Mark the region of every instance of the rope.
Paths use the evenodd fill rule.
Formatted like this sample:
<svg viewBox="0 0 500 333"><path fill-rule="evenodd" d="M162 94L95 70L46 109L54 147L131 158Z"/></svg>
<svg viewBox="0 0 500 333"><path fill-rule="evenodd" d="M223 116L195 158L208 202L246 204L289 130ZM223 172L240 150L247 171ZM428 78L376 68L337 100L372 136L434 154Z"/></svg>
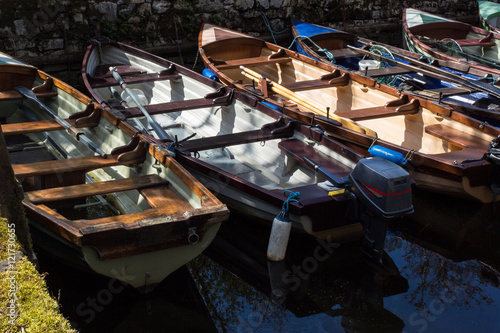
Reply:
<svg viewBox="0 0 500 333"><path fill-rule="evenodd" d="M280 34L285 32L289 29L286 28L279 32L273 31L269 22L266 15L263 13L261 13L262 17L264 21L264 23L268 29L271 33L272 39L273 37L274 44L277 44L276 40L274 36L274 34Z"/></svg>
<svg viewBox="0 0 500 333"><path fill-rule="evenodd" d="M322 48L311 40L308 36L296 36L293 40L288 49L292 49L291 48L296 41L297 38L307 39L311 44L317 48L319 52L323 52L325 54L329 61L333 63L334 65L336 62L336 61L334 57L326 48Z"/></svg>
<svg viewBox="0 0 500 333"><path fill-rule="evenodd" d="M288 192L289 193L289 197L285 200L282 207L282 211L288 212L289 210L289 206L290 202L294 202L299 203L299 201L298 199L300 195L300 192L293 192L289 190L285 190L284 193L285 196Z"/></svg>
<svg viewBox="0 0 500 333"><path fill-rule="evenodd" d="M394 56L390 50L383 46L375 45L371 47L369 51L386 57L388 57L383 54L385 53L391 58L395 61L396 61L395 57ZM389 75L391 76L386 76L377 78L376 80L381 83L393 86L401 76L399 75ZM382 68L390 67L390 64L387 62L381 61L381 64Z"/></svg>

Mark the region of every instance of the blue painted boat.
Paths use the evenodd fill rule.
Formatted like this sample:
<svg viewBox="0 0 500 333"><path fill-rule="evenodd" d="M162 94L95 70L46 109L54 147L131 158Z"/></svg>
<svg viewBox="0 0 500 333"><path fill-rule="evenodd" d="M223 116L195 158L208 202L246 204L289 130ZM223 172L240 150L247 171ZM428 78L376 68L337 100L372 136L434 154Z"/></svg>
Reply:
<svg viewBox="0 0 500 333"><path fill-rule="evenodd" d="M447 104L456 110L473 116L496 126L500 126L500 90L495 84L499 79L499 75L458 62L436 59L396 47L367 39L342 31L299 21L292 18L292 32L294 39L293 45L298 52L330 65L334 65L355 73L376 79L379 83L393 86L419 96L432 99L439 103Z"/></svg>

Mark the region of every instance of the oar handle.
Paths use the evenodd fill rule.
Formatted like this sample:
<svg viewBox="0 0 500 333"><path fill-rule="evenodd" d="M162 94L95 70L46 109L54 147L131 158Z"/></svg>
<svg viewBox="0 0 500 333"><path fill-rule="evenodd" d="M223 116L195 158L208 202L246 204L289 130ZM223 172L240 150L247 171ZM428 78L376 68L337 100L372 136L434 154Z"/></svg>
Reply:
<svg viewBox="0 0 500 333"><path fill-rule="evenodd" d="M110 67L109 69L111 73L114 78L130 97L138 107L144 115L148 121L155 132L161 140L169 140L174 141L157 122L153 119L132 90L128 88L126 84L120 75L117 71L116 67Z"/></svg>

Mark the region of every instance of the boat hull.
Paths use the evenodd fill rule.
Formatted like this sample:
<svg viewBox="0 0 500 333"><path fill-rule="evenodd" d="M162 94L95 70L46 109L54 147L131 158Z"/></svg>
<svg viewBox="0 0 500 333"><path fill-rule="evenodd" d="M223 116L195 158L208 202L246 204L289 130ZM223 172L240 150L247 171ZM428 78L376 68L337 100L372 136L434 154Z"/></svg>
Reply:
<svg viewBox="0 0 500 333"><path fill-rule="evenodd" d="M405 168L416 181L416 186L451 195L487 202L499 199L490 191L490 185L495 173L495 166L482 158L491 141L500 134L499 130L452 110L444 105L425 98L414 96L378 82L359 73L349 72L249 36L244 44L240 33L231 36L230 30L207 24L202 27L199 40L200 54L206 66L224 83L275 105L285 113L304 121L318 124L331 135L363 154L368 155L368 149L376 143L409 158ZM407 112L390 113L387 106L392 104L397 97L403 103L413 104L413 109L407 104ZM462 140L478 140L476 146L471 142L460 147L455 145L457 141L447 141L454 135L462 136ZM434 135L433 128L449 128L450 137ZM205 41L204 34L208 31L211 36L224 36L219 41ZM238 67L245 64L244 72ZM318 79L326 76L330 81Z"/></svg>
<svg viewBox="0 0 500 333"><path fill-rule="evenodd" d="M412 8L405 8L403 15L403 26L404 40L408 48L413 51L418 52L424 55L446 60L457 61L461 62L473 68L488 71L495 75L500 75L500 66L498 63L498 55L500 44L500 35L495 32L489 32L483 29L472 26L468 24L442 17Z"/></svg>
<svg viewBox="0 0 500 333"><path fill-rule="evenodd" d="M328 163L334 165L341 178L347 176L362 155L323 135L321 131L306 124L300 124L246 94L230 90L218 83L175 64L175 80L142 81L127 74L121 64L124 77L135 84L129 84L130 88L142 90L147 101L146 107L153 113L158 123L180 141L175 159L233 210L241 212L269 225L280 212L291 193L298 193L300 203L290 202L289 210L293 231L320 238L347 241L360 238L364 233L360 221L351 220L348 213L352 204L350 196L343 194L329 196L328 191L316 185L325 180L283 148L287 144L296 145L301 153L311 150L319 151L318 156L329 155ZM101 45L100 60L94 46L89 47L82 71L88 88L99 103L106 107L110 102L105 93L107 87L101 87L95 77L99 67L111 62L125 64L147 75L165 70L171 66L170 62L118 42L105 46ZM211 96L218 91L229 92L233 97L225 103L211 103L200 105L200 97ZM262 140L254 139L255 131L261 133L267 126L280 126L276 133L283 130L283 137L264 136ZM284 129L293 126L293 131Z"/></svg>
<svg viewBox="0 0 500 333"><path fill-rule="evenodd" d="M2 125L15 175L23 186L25 193L24 207L32 228L35 245L63 259L68 263L125 282L143 292L149 292L168 275L200 254L212 241L221 225L230 216L227 207L223 204L169 155L168 151L156 148L135 132L133 128L108 114L84 95L64 83L32 67L17 63L0 65L0 75L10 80L3 81L1 106L7 121ZM35 100L27 100L14 89L8 86L6 82L31 88L36 95ZM105 155L100 155L94 147L99 147ZM50 109L52 113L44 112L45 108Z"/></svg>
<svg viewBox="0 0 500 333"><path fill-rule="evenodd" d="M500 123L500 91L494 86L480 86L476 84L478 80L491 76L491 72L473 69L458 62L447 61L435 59L422 59L422 53L412 52L389 45L359 37L345 32L292 19L292 33L294 37L297 51L303 54L328 64L373 78L378 82L392 86L418 96L422 96L447 105L455 111L461 112L498 127ZM362 70L363 62L372 62L374 68Z"/></svg>

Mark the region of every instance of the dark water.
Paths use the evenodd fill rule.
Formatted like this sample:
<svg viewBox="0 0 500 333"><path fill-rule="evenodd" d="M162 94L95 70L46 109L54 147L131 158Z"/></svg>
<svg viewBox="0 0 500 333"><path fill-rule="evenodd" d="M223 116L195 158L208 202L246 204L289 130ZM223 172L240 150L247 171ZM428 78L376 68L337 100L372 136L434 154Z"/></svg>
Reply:
<svg viewBox="0 0 500 333"><path fill-rule="evenodd" d="M391 222L383 266L375 264L359 252L359 243L340 245L303 237L291 237L286 260L280 263L268 262L265 258L269 228L234 214L224 226L213 244L206 253L168 278L150 295L140 295L116 281L73 270L40 254L41 269L49 274L47 278L51 292L59 299L63 312L80 332L366 332L500 332L499 308L500 304L500 236L497 211L492 206L445 198L435 194L417 193L414 203L417 213L411 217Z"/></svg>

